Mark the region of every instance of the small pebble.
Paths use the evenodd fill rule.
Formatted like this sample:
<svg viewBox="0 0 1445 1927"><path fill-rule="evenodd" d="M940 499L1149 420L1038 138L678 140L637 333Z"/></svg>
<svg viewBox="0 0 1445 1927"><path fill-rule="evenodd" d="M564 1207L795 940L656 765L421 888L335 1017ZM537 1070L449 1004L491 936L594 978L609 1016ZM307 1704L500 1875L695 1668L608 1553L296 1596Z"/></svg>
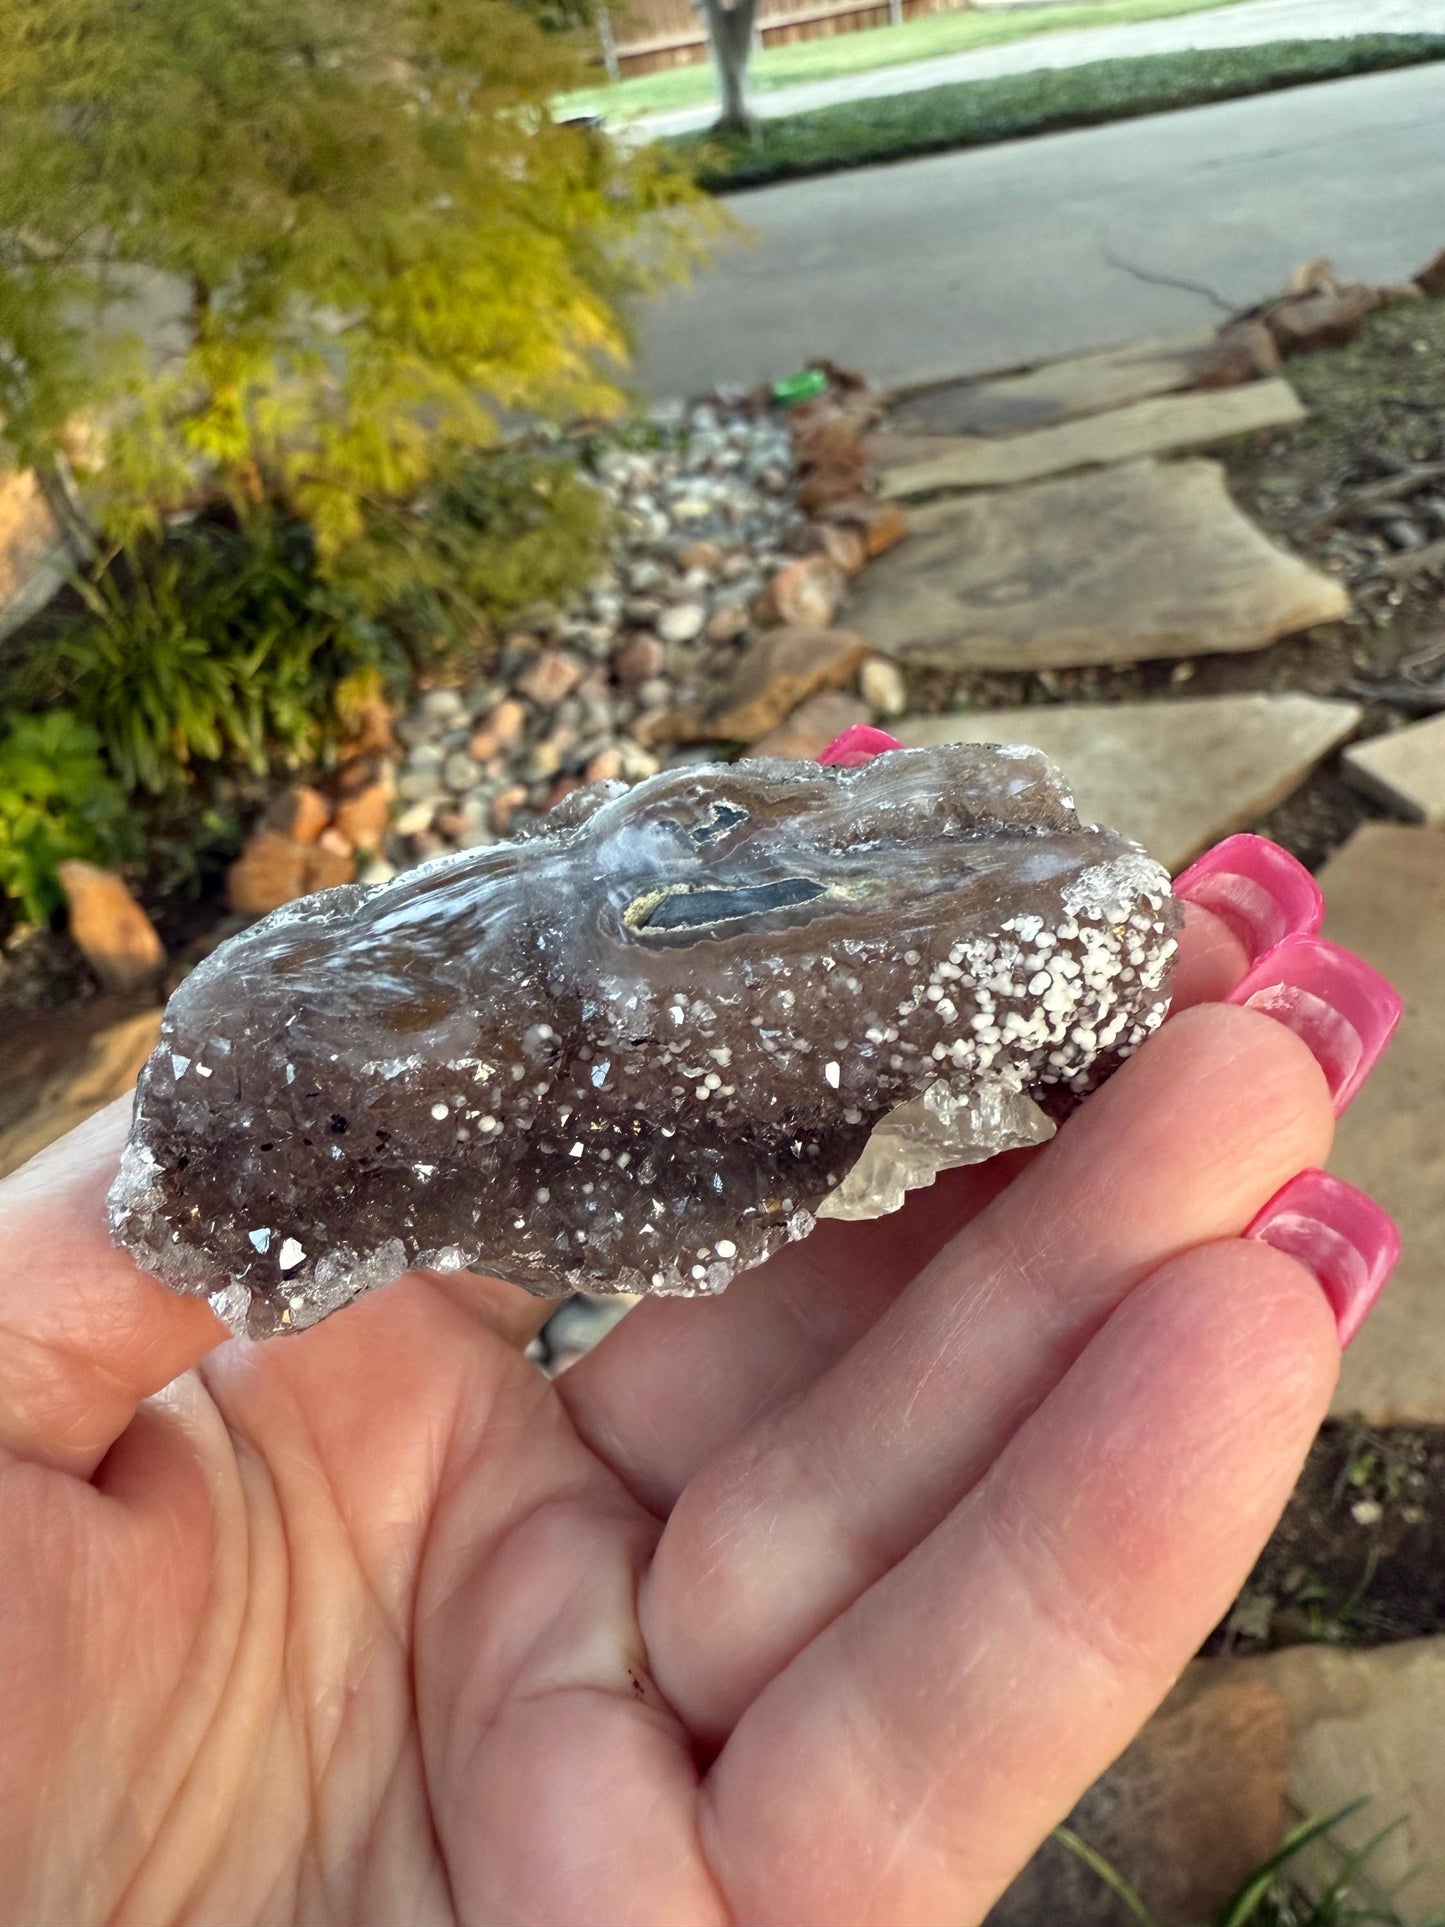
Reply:
<svg viewBox="0 0 1445 1927"><path fill-rule="evenodd" d="M417 835L429 829L435 812L435 804L429 800L414 803L399 815L393 826L397 834L404 837Z"/></svg>
<svg viewBox="0 0 1445 1927"><path fill-rule="evenodd" d="M438 689L429 691L421 697L419 707L424 715L438 722L448 724L467 720L467 711L461 695L455 689Z"/></svg>
<svg viewBox="0 0 1445 1927"><path fill-rule="evenodd" d="M868 659L859 671L859 693L872 712L878 717L893 718L903 714L907 707L907 690L903 676L897 665L885 658L876 656Z"/></svg>
<svg viewBox="0 0 1445 1927"><path fill-rule="evenodd" d="M708 619L707 612L702 603L681 603L663 612L658 622L658 633L665 643L682 644L695 640L703 631Z"/></svg>
<svg viewBox="0 0 1445 1927"><path fill-rule="evenodd" d="M493 799L490 814L490 826L497 836L506 837L511 830L516 813L526 804L528 793L523 785L512 785L502 791Z"/></svg>
<svg viewBox="0 0 1445 1927"><path fill-rule="evenodd" d="M600 751L589 760L585 772L587 782L591 783L618 779L622 776L626 762L621 747L613 746Z"/></svg>
<svg viewBox="0 0 1445 1927"><path fill-rule="evenodd" d="M651 710L666 708L671 704L673 693L671 684L662 676L650 678L638 686L635 693L637 702L640 708Z"/></svg>
<svg viewBox="0 0 1445 1927"><path fill-rule="evenodd" d="M543 652L526 672L517 678L517 688L530 700L545 709L554 709L575 687L584 673L584 665L576 656L559 649L550 649Z"/></svg>
<svg viewBox="0 0 1445 1927"><path fill-rule="evenodd" d="M662 641L655 635L640 633L630 637L618 648L613 657L613 669L620 683L625 687L633 687L660 673L664 667L665 651Z"/></svg>

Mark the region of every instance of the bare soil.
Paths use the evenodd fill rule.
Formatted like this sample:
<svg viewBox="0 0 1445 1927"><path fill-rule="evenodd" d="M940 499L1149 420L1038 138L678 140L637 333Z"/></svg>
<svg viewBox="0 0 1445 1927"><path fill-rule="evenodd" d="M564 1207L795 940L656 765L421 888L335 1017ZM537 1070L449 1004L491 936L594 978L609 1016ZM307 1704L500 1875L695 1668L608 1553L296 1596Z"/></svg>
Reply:
<svg viewBox="0 0 1445 1927"><path fill-rule="evenodd" d="M1228 1617L1206 1645L1206 1652L1239 1654L1309 1641L1372 1646L1445 1631L1445 1428L1372 1430L1333 1420L1320 1432L1287 1510Z"/></svg>

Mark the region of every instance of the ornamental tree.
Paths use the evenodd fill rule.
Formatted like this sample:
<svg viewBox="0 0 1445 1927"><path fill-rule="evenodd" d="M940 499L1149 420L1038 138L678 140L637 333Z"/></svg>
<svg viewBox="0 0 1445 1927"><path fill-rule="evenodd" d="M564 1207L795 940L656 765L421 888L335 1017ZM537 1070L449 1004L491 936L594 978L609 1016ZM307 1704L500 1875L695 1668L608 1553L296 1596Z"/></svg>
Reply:
<svg viewBox="0 0 1445 1927"><path fill-rule="evenodd" d="M694 199L681 174L649 150L620 150L592 130L555 123L547 102L579 79L573 38L548 30L549 8L488 0L84 0L9 0L0 12L0 409L14 454L39 463L67 447L88 474L86 497L111 535L126 541L202 484L222 487L238 505L277 499L309 520L325 562L353 566L374 527L466 452L500 440L503 422L591 413L615 406L629 300L679 272L701 243ZM79 413L86 433L65 439Z"/></svg>

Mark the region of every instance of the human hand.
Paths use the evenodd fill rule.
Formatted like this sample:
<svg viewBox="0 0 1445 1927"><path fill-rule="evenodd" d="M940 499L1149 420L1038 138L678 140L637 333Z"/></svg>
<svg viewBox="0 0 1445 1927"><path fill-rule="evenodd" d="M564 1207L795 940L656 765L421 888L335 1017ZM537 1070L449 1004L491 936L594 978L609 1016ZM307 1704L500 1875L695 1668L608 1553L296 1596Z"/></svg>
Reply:
<svg viewBox="0 0 1445 1927"><path fill-rule="evenodd" d="M486 1927L951 1927L977 1921L1044 1834L1139 1727L1233 1595L1279 1512L1330 1397L1339 1355L1335 1315L1360 1316L1390 1261L1388 1220L1346 1198L1348 1248L1277 1213L1262 1237L1240 1238L1277 1191L1328 1153L1334 1094L1357 1083L1390 1028L1377 979L1310 949L1307 988L1356 1021L1362 1061L1310 999L1264 998L1286 1021L1219 1002L1277 926L1199 885L1230 919L1191 918L1170 1023L1042 1149L948 1175L883 1222L827 1226L712 1302L649 1301L553 1386L522 1355L550 1307L497 1282L411 1277L295 1339L231 1342L203 1303L172 1296L109 1245L101 1207L126 1124L117 1106L0 1186L0 1534L7 1578L0 1620L0 1892L14 1927L466 1922ZM1265 1238L1323 1254L1321 1277Z"/></svg>

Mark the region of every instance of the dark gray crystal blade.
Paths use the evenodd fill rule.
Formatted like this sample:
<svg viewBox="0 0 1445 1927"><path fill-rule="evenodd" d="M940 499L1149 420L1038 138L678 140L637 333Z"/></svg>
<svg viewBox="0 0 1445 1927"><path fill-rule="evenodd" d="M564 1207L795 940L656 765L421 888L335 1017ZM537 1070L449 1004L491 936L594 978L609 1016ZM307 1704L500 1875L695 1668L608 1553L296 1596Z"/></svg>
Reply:
<svg viewBox="0 0 1445 1927"><path fill-rule="evenodd" d="M482 1268L538 1291L712 1292L810 1226L881 1118L946 1074L955 1091L984 1076L1033 1095L1084 1090L1162 1018L1178 916L1164 871L1112 830L1081 826L1056 771L1038 751L956 744L886 754L855 770L769 760L666 772L629 791L612 784L578 794L517 843L453 855L377 887L346 886L285 907L220 947L177 990L138 1090L133 1132L110 1201L116 1239L171 1286L205 1295L234 1328L257 1335L306 1325L409 1268Z"/></svg>

